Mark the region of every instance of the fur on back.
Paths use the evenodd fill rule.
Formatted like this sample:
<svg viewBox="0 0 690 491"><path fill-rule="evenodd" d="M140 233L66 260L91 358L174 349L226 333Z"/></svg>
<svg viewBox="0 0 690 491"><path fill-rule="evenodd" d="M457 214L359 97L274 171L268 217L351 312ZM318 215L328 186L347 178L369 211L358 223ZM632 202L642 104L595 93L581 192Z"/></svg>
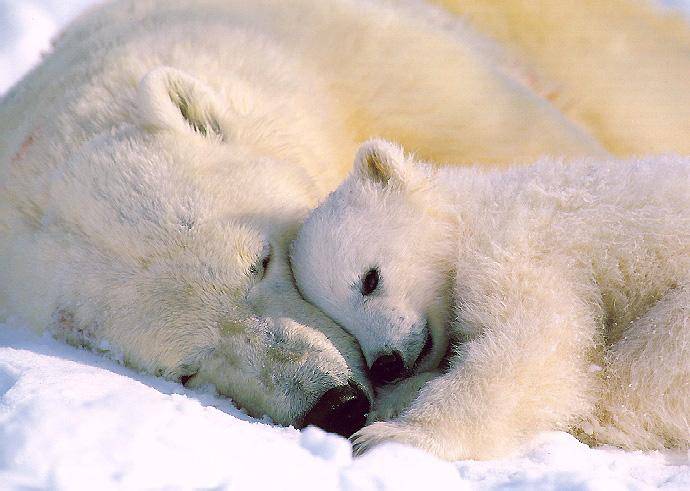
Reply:
<svg viewBox="0 0 690 491"><path fill-rule="evenodd" d="M309 216L292 247L293 270L302 293L357 337L364 349L396 342L405 347L405 317L427 316L435 344L429 358L451 346L450 368L444 373L425 377L424 370L413 371L412 377L384 390L376 411L381 417L399 416L390 422L377 422L360 431L355 440L360 451L387 440L413 444L449 459L490 457L504 454L538 430L568 429L587 442L639 449L690 446L690 217L690 161L687 157L663 156L621 160L595 158L571 161L550 158L504 171L446 167L435 170L385 142L374 141L362 146L352 175ZM381 286L373 296L362 299L356 278L373 265L378 265ZM435 331L433 312L448 299L444 336ZM366 337L356 323L365 318Z"/></svg>

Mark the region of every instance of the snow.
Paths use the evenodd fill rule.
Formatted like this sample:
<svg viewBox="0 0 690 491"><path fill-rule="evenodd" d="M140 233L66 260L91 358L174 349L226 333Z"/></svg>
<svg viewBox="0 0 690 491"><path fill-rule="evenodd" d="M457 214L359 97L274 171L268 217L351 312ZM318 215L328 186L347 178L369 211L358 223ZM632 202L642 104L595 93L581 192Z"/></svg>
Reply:
<svg viewBox="0 0 690 491"><path fill-rule="evenodd" d="M345 490L466 489L580 489L592 490L643 489L690 489L690 452L626 452L611 448L591 449L566 433L544 433L510 458L494 461L445 463L417 450L394 444L384 445L354 460L347 440L310 427L302 431L274 426L268 421L251 418L211 391L190 391L178 384L135 372L101 355L80 350L22 328L0 323L0 489L253 489L341 489ZM41 59L58 29L95 1L91 0L0 0L0 95ZM690 12L690 0L663 0L666 6Z"/></svg>
<svg viewBox="0 0 690 491"><path fill-rule="evenodd" d="M0 96L23 76L23 74L40 61L42 55L49 50L51 40L57 33L59 29L75 17L88 6L98 3L94 0L0 0Z"/></svg>
<svg viewBox="0 0 690 491"><path fill-rule="evenodd" d="M690 490L690 454L679 452L626 452L611 448L591 449L566 433L544 433L512 457L501 460L446 463L420 451L400 445L387 444L353 460L349 441L314 428L298 431L248 417L226 400L208 391L191 391L176 383L138 373L94 352L78 349L20 327L0 324L0 489L276 489L409 490L430 489L584 489L588 490L647 489Z"/></svg>

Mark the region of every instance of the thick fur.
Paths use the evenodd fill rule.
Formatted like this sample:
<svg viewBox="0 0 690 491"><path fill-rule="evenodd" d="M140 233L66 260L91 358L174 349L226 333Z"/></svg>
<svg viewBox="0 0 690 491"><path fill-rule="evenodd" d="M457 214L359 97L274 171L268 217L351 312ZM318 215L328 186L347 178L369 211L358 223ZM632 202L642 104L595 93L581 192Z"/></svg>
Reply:
<svg viewBox="0 0 690 491"><path fill-rule="evenodd" d="M389 348L401 350L414 378L385 390L376 417L400 416L392 421L370 424L353 437L359 452L384 441L409 443L448 459L497 457L538 430L568 429L588 443L618 445L629 449L688 448L690 440L690 158L654 157L620 161L597 158L566 163L549 158L532 165L490 172L474 168L433 168L418 163L391 144L376 140L361 147L353 174L309 216L292 247L292 268L302 294L357 337L366 356ZM362 295L362 277L373 267L380 272L379 286L369 295ZM436 367L450 344L449 369L425 384L425 370ZM413 366L419 353L420 329L429 328L434 348ZM407 410L402 410L420 385L422 391Z"/></svg>
<svg viewBox="0 0 690 491"><path fill-rule="evenodd" d="M571 121L520 77L496 45L457 20L420 2L377 2L369 0L256 0L131 0L106 3L78 19L59 37L51 54L0 102L0 315L17 317L39 329L49 328L74 342L122 352L127 362L147 371L200 384L211 382L254 415L266 413L279 423L297 423L321 393L351 379L368 389L357 346L330 319L302 300L293 285L286 256L287 245L304 214L340 182L348 170L358 141L376 135L399 141L428 160L505 163L544 154L603 154L603 147L581 126ZM270 252L268 271L261 265Z"/></svg>
<svg viewBox="0 0 690 491"><path fill-rule="evenodd" d="M301 299L292 282L285 250L303 216L345 177L357 141L375 134L397 139L432 159L502 161L549 152L584 154L602 151L593 139L497 64L487 41L460 25L448 27L422 6L398 6L362 0L236 1L131 0L107 3L82 16L59 37L51 54L0 102L0 315L16 317L38 329L48 328L71 341L121 353L127 363L153 373L201 384L210 382L254 415L268 414L277 422L297 425L316 400L330 388L353 380L371 393L356 343L327 317ZM451 136L472 134L469 145Z"/></svg>
<svg viewBox="0 0 690 491"><path fill-rule="evenodd" d="M522 69L526 83L549 99L562 113L585 128L611 152L617 155L634 155L662 152L690 153L690 83L687 76L690 71L690 30L686 19L671 11L663 12L658 2L650 0L503 0L428 0L460 16L470 25L502 45Z"/></svg>

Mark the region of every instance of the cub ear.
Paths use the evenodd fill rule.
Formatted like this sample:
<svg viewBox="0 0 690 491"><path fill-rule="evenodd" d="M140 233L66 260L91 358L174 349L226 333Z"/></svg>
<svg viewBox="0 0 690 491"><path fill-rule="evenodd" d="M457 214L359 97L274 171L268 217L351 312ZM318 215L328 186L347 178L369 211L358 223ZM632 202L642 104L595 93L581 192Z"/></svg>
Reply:
<svg viewBox="0 0 690 491"><path fill-rule="evenodd" d="M405 156L401 148L391 143L384 140L374 139L376 140L370 140L361 145L356 156L354 170L357 175L371 181L387 187L394 184L401 185L407 181L407 177L408 171Z"/></svg>
<svg viewBox="0 0 690 491"><path fill-rule="evenodd" d="M188 74L174 68L162 66L152 70L143 77L138 88L138 103L141 116L145 126L155 130L165 129L183 132L194 132L205 137L214 138L225 140L226 136L219 121L219 105L213 91L204 83Z"/></svg>

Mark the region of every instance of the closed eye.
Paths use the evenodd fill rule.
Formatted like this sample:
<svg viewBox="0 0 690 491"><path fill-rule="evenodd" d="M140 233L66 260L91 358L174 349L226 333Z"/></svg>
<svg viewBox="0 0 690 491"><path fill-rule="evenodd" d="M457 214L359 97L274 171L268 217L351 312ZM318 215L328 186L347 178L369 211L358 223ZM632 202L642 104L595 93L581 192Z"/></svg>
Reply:
<svg viewBox="0 0 690 491"><path fill-rule="evenodd" d="M270 244L265 248L266 252L249 268L249 273L253 276L255 276L262 280L265 276L269 266L271 258L271 254L272 250Z"/></svg>

